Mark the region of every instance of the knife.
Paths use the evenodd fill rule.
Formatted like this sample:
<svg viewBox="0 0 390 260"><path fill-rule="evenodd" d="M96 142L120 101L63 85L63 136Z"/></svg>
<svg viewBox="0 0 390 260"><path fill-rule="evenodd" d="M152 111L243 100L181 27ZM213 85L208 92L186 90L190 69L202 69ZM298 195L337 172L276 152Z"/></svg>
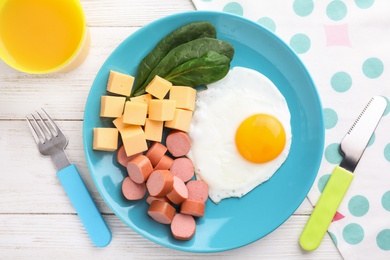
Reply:
<svg viewBox="0 0 390 260"><path fill-rule="evenodd" d="M301 234L299 241L301 246L304 250L311 251L316 249L320 244L336 212L354 177L353 173L373 133L381 118L387 106L387 102L385 98L381 96L376 96L371 98L346 135L342 140L340 146L340 153L344 156L340 165L335 167L309 219Z"/></svg>

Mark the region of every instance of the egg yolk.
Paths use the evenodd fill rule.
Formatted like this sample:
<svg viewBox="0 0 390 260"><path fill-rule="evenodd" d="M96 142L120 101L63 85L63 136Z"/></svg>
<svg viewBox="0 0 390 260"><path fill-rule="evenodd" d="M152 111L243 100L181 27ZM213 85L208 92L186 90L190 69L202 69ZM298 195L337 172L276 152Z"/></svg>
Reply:
<svg viewBox="0 0 390 260"><path fill-rule="evenodd" d="M268 162L274 159L283 151L286 141L286 135L283 126L277 118L267 114L256 114L247 118L241 123L236 132L235 139L236 146L240 154L247 160L254 163L263 163Z"/></svg>

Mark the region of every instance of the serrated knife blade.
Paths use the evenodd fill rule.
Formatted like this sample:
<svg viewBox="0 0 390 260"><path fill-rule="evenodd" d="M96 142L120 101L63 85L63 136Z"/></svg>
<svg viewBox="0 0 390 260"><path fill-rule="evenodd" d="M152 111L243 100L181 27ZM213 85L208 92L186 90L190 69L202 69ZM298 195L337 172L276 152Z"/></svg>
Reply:
<svg viewBox="0 0 390 260"><path fill-rule="evenodd" d="M343 159L340 165L343 168L353 172L355 169L370 139L385 110L387 106L387 102L385 98L381 96L376 96L371 98L346 135L341 142L340 146L340 150L343 155Z"/></svg>
<svg viewBox="0 0 390 260"><path fill-rule="evenodd" d="M376 96L371 98L346 135L342 140L340 146L340 152L343 156L343 159L339 166L336 166L331 175L299 239L300 244L303 249L309 251L315 250L320 244L338 208L354 177L353 171L354 171L387 106L387 102L385 98L381 96Z"/></svg>

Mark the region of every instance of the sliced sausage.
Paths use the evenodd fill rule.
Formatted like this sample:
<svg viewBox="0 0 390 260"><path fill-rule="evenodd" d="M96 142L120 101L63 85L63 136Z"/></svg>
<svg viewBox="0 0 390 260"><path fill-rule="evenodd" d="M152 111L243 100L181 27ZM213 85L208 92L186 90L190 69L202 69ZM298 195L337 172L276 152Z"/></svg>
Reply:
<svg viewBox="0 0 390 260"><path fill-rule="evenodd" d="M208 198L208 186L206 182L202 180L192 180L188 182L187 181L186 187L187 185L188 193L188 199L197 201L206 202L206 201Z"/></svg>
<svg viewBox="0 0 390 260"><path fill-rule="evenodd" d="M122 183L122 192L126 199L131 200L137 200L141 199L145 196L146 192L146 187L145 183L139 184L132 181L129 177L125 177Z"/></svg>
<svg viewBox="0 0 390 260"><path fill-rule="evenodd" d="M180 213L194 216L195 217L202 217L204 216L205 204L204 202L192 200L186 199L188 200L183 201L183 202L181 205Z"/></svg>
<svg viewBox="0 0 390 260"><path fill-rule="evenodd" d="M173 162L173 159L166 155L163 155L163 156L156 166L155 166L154 170L169 170Z"/></svg>
<svg viewBox="0 0 390 260"><path fill-rule="evenodd" d="M150 195L153 196L159 197L167 195L173 188L173 176L169 170L154 170L150 175L146 183L147 189Z"/></svg>
<svg viewBox="0 0 390 260"><path fill-rule="evenodd" d="M175 176L179 177L181 179L185 182L191 180L194 175L194 167L192 162L189 158L183 157L179 158L176 158L173 162L170 168L171 173Z"/></svg>
<svg viewBox="0 0 390 260"><path fill-rule="evenodd" d="M159 197L152 196L149 194L146 199L146 202L150 205L154 200L158 200L170 203L169 199L165 196Z"/></svg>
<svg viewBox="0 0 390 260"><path fill-rule="evenodd" d="M142 153L138 153L130 156L127 156L123 145L121 145L118 149L117 151L116 158L119 164L125 167L126 167L128 162L132 159L141 154Z"/></svg>
<svg viewBox="0 0 390 260"><path fill-rule="evenodd" d="M166 145L168 149L169 152L175 157L180 157L185 155L189 152L190 148L190 139L188 135L184 132L176 130L170 132L167 136L166 141Z"/></svg>
<svg viewBox="0 0 390 260"><path fill-rule="evenodd" d="M176 211L174 207L168 203L163 201L158 200L154 200L151 204L148 210L148 215L150 216L156 221L163 224L169 224L171 223Z"/></svg>
<svg viewBox="0 0 390 260"><path fill-rule="evenodd" d="M176 176L173 176L173 180L174 180L173 184L173 188L171 192L166 195L169 200L173 203L175 204L179 204L183 202L184 200L188 198L188 191L186 186L182 179Z"/></svg>
<svg viewBox="0 0 390 260"><path fill-rule="evenodd" d="M131 179L132 180L137 183L142 183L146 181L153 170L153 167L150 161L146 156L141 154L137 156L128 162L127 166L127 170L128 174Z"/></svg>
<svg viewBox="0 0 390 260"><path fill-rule="evenodd" d="M149 159L152 164L153 167L155 167L159 162L167 150L166 146L158 142L154 142L150 147L146 153L146 155Z"/></svg>
<svg viewBox="0 0 390 260"><path fill-rule="evenodd" d="M171 230L172 234L176 239L181 240L189 240L194 236L196 229L196 224L195 220L192 215L187 215L178 213L174 216L172 221L171 224Z"/></svg>

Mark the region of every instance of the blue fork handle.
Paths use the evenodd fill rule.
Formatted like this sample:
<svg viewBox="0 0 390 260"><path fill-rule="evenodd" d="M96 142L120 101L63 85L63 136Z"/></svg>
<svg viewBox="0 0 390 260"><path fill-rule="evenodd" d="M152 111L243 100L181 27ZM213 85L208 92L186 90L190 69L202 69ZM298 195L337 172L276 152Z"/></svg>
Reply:
<svg viewBox="0 0 390 260"><path fill-rule="evenodd" d="M72 164L58 171L57 175L69 198L81 220L83 224L93 243L98 247L103 247L109 244L112 236L110 231L101 214L95 204L82 179L75 165Z"/></svg>

